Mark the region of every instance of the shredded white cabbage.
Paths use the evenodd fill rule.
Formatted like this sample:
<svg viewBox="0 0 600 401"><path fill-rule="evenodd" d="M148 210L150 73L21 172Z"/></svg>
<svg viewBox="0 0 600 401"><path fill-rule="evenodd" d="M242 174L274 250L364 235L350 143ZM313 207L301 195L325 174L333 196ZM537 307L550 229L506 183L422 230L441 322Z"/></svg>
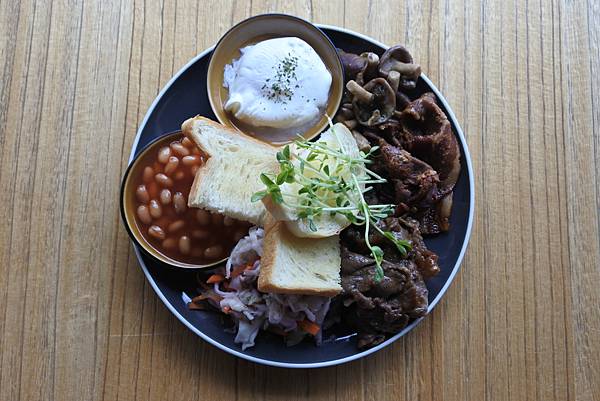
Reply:
<svg viewBox="0 0 600 401"><path fill-rule="evenodd" d="M245 264L255 260L262 256L262 242L264 234L264 229L257 227L251 227L248 235L240 240L233 249L226 264L226 277L229 278L231 273L232 266L237 266Z"/></svg>
<svg viewBox="0 0 600 401"><path fill-rule="evenodd" d="M275 294L262 293L257 290L257 280L260 269L260 258L262 254L262 245L264 232L261 228L253 227L247 236L240 240L234 248L226 265L226 277L230 279L232 270L236 267L246 265L254 261L252 267L243 271L240 275L231 279L229 283L229 289L235 291L223 291L217 282L214 286L214 291L223 298L218 305L221 309L226 308L236 324L237 333L234 342L241 344L243 350L255 345L255 339L260 329L269 326L275 326L289 334L285 337L289 346L301 341L306 334L298 328L298 322L306 319L321 325L329 308L330 298L315 296ZM321 342L321 331L316 336L317 344Z"/></svg>

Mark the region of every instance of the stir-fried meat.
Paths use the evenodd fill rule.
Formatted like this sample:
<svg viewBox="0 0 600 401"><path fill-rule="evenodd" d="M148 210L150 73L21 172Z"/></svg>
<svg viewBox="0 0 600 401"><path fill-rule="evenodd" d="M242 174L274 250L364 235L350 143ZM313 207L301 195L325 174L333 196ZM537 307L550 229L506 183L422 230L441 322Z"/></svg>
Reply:
<svg viewBox="0 0 600 401"><path fill-rule="evenodd" d="M341 268L342 275L348 275L367 266L374 264L374 259L359 253L351 252L346 248L342 246L342 256L343 262Z"/></svg>
<svg viewBox="0 0 600 401"><path fill-rule="evenodd" d="M406 256L401 255L390 241L381 235L378 231L371 229L369 233L369 242L373 245L379 245L384 251L386 260L396 263L404 259L410 259L414 260L421 275L426 279L435 276L440 270L437 255L426 247L419 229L420 225L416 220L409 218L401 218L389 217L379 223L379 227L383 230L392 232L395 238L409 241L412 248ZM364 255L368 254L369 250L365 242L363 233L360 227L351 226L341 233L342 242L345 247L342 252L342 275L351 273L357 269L374 263L373 259Z"/></svg>
<svg viewBox="0 0 600 401"><path fill-rule="evenodd" d="M342 255L342 293L331 303L342 310L343 320L358 331L358 348L372 347L385 341L386 335L400 331L413 319L424 315L428 307L428 294L424 281L440 272L437 255L426 247L422 235L448 231L452 204L452 193L460 172L460 150L448 119L437 104L434 93L427 93L415 99L415 89L420 73L420 67L412 62L412 58L404 47L396 46L386 51L380 60L371 53L355 54L340 52L346 73L345 80L350 86L344 93L344 105L336 117L341 121L354 121L353 128L355 136L361 140L363 149L379 146L369 167L375 173L386 179L387 183L374 185L372 190L365 193L365 200L370 204L396 204L393 215L377 223L378 228L391 233L396 239L409 241L411 249L403 255L390 240L372 226L368 233L368 244L380 247L384 254L382 279L376 280L377 267L365 240L363 227L350 226L341 233ZM378 77L379 82L384 78L396 97L383 101L393 112L371 124L361 123L356 127L357 113L354 107L350 108L367 89L369 81Z"/></svg>
<svg viewBox="0 0 600 401"><path fill-rule="evenodd" d="M399 141L403 148L416 157L430 164L439 175L441 186L447 191L452 190L458 178L460 170L460 153L457 141L452 132L450 123L443 111L437 106L434 95L431 93L427 93L412 102L400 113L399 120L402 132Z"/></svg>
<svg viewBox="0 0 600 401"><path fill-rule="evenodd" d="M404 150L380 140L380 148L381 156L388 178L393 185L395 192L395 204L401 206L408 210L413 206L422 207L429 207L437 200L439 192L438 190L439 178L437 172L428 164L414 157L408 152Z"/></svg>
<svg viewBox="0 0 600 401"><path fill-rule="evenodd" d="M395 333L402 329L412 319L423 316L427 312L428 300L428 292L417 266L412 260L406 259L393 263L384 260L382 264L384 278L378 281L374 279L375 265L371 258L372 264L359 267L362 263L368 262L363 256L344 249L342 255L342 261L343 271L353 273L343 273L342 282L344 302L348 312L343 314L346 323L359 330L359 347L366 347L375 345L383 340L381 333Z"/></svg>
<svg viewBox="0 0 600 401"><path fill-rule="evenodd" d="M380 155L372 166L374 171L388 178L392 185L378 186L377 191L380 199L386 202L392 202L398 205L397 215L410 214L419 220L421 232L425 234L436 234L448 230L452 203L452 192L460 171L460 153L457 141L451 129L451 125L444 113L437 105L433 93L427 93L412 102L394 117L372 130L363 132L364 137L381 148Z"/></svg>
<svg viewBox="0 0 600 401"><path fill-rule="evenodd" d="M373 170L386 177L391 185L387 184L378 186L376 191L381 201L397 204L396 217L407 213L415 217L421 224L420 229L423 234L436 234L449 229L449 219L452 203L452 192L453 186L443 186L436 170L431 166L400 147L392 145L379 138L380 154L374 161Z"/></svg>
<svg viewBox="0 0 600 401"><path fill-rule="evenodd" d="M409 218L396 218L390 217L383 221L384 224L382 228L392 232L397 239L403 239L407 240L411 243L412 249L406 257L414 260L420 273L425 280L438 274L440 270L438 262L438 256L427 248L424 242L419 228L420 226L416 220Z"/></svg>
<svg viewBox="0 0 600 401"><path fill-rule="evenodd" d="M381 333L393 333L402 329L411 319L422 316L426 313L428 305L428 292L423 280L436 275L439 271L438 258L436 254L428 250L419 231L419 224L416 220L390 217L378 223L383 231L390 231L396 238L409 241L412 249L405 255L401 255L389 240L373 229L369 233L369 242L373 245L379 245L384 251L384 260L381 265L385 276L379 281L375 279L376 266L373 258L366 256L368 251L362 230L353 225L342 232L342 303L346 310L344 316L347 323L359 331L359 347L373 346L382 341Z"/></svg>
<svg viewBox="0 0 600 401"><path fill-rule="evenodd" d="M389 119L388 121L381 125L377 127L376 136L376 141L379 141L379 138L383 138L387 142L393 145L398 147L402 147L401 138L402 128L402 124L396 119Z"/></svg>

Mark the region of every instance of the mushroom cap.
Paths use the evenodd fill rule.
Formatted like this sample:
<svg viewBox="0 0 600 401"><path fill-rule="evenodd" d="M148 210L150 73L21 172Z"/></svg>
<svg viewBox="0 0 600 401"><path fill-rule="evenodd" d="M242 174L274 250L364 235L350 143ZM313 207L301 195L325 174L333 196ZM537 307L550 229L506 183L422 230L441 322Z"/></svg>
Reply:
<svg viewBox="0 0 600 401"><path fill-rule="evenodd" d="M389 71L398 71L401 75L399 85L400 89L407 90L414 89L421 73L421 69L419 65L413 63L413 58L407 49L401 45L396 45L386 50L382 56L379 63L379 75L388 79Z"/></svg>
<svg viewBox="0 0 600 401"><path fill-rule="evenodd" d="M366 64L364 68L357 74L356 79L357 82L362 85L372 79L377 77L379 63L380 59L378 55L372 52L364 52L360 54L360 57L366 60Z"/></svg>
<svg viewBox="0 0 600 401"><path fill-rule="evenodd" d="M344 73L346 81L350 80L355 78L357 74L365 69L367 65L367 59L356 54L352 53L345 52L344 50L338 48L337 51L344 70Z"/></svg>
<svg viewBox="0 0 600 401"><path fill-rule="evenodd" d="M376 77L378 73L379 57L377 54L370 52L364 52L359 55L352 53L350 53L338 48L337 51L344 70L344 77L346 82L352 80L354 80L361 85L362 85L369 80Z"/></svg>
<svg viewBox="0 0 600 401"><path fill-rule="evenodd" d="M371 94L368 101L364 101L368 96L359 96L355 95L352 102L354 111L357 119L360 124L366 126L373 126L381 124L388 120L393 115L396 104L396 95L387 81L382 78L375 78L370 81L360 89Z"/></svg>

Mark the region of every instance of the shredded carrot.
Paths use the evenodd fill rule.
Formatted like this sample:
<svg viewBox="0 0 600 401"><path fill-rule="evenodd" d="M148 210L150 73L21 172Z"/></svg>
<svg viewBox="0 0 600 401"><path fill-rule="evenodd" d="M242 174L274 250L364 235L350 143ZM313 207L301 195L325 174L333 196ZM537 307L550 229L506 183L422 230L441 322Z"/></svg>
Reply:
<svg viewBox="0 0 600 401"><path fill-rule="evenodd" d="M221 274L213 274L207 279L206 283L211 284L215 283L219 283L223 281L224 280L224 276Z"/></svg>
<svg viewBox="0 0 600 401"><path fill-rule="evenodd" d="M298 321L298 326L304 331L314 336L316 336L320 330L320 326L317 324L307 319L305 319L301 321Z"/></svg>
<svg viewBox="0 0 600 401"><path fill-rule="evenodd" d="M231 278L233 278L237 277L243 273L243 271L252 270L253 266L254 266L254 262L251 262L245 265L241 265L235 268L231 273Z"/></svg>
<svg viewBox="0 0 600 401"><path fill-rule="evenodd" d="M242 265L237 267L231 272L231 277L232 279L238 276L246 269L246 265Z"/></svg>

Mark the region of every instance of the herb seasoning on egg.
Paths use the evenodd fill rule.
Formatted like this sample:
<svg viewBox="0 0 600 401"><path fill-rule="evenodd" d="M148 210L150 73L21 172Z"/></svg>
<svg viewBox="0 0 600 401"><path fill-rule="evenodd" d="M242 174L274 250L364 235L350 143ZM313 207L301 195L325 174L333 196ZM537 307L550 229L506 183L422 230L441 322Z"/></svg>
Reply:
<svg viewBox="0 0 600 401"><path fill-rule="evenodd" d="M292 56L289 52L274 68L275 69L274 78L275 82L270 85L270 86L266 84L271 80L266 78L266 82L262 87L263 93L268 99L285 104L291 99L294 93L292 89L292 82L297 82L296 70L298 66L298 57ZM299 85L295 84L295 88L299 88Z"/></svg>
<svg viewBox="0 0 600 401"><path fill-rule="evenodd" d="M294 37L282 37L262 41L240 49L240 58L225 66L223 84L228 90L228 98L223 108L241 122L257 127L287 128L298 127L316 121L326 107L332 82L331 74L314 49L301 39Z"/></svg>

